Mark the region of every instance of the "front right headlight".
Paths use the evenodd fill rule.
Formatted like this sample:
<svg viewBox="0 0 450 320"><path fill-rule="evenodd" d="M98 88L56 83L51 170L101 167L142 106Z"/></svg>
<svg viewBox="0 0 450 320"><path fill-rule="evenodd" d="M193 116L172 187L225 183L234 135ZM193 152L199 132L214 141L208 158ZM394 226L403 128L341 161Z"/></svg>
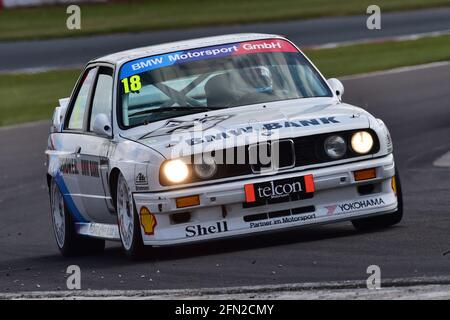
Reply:
<svg viewBox="0 0 450 320"><path fill-rule="evenodd" d="M188 178L189 174L189 169L187 165L183 161L179 159L174 159L176 160L170 160L164 163L162 169L164 176L169 182L176 183L180 183L184 181Z"/></svg>

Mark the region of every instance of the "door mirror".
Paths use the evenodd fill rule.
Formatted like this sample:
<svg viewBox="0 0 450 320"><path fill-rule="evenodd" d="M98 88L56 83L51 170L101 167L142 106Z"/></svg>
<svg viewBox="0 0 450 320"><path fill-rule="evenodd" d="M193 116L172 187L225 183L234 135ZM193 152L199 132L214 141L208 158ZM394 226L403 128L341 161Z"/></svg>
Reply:
<svg viewBox="0 0 450 320"><path fill-rule="evenodd" d="M333 92L339 99L340 100L342 100L342 97L344 93L344 87L341 81L335 78L330 78L332 79L328 79L327 81Z"/></svg>
<svg viewBox="0 0 450 320"><path fill-rule="evenodd" d="M52 132L55 132L60 131L60 128L62 121L63 114L61 109L63 108L61 107L56 107L53 114L52 121Z"/></svg>
<svg viewBox="0 0 450 320"><path fill-rule="evenodd" d="M52 129L51 127L52 132L59 131L61 130L61 126L66 112L68 103L70 99L71 98L62 98L64 99L59 99L59 106L55 108L52 119Z"/></svg>
<svg viewBox="0 0 450 320"><path fill-rule="evenodd" d="M93 132L101 136L105 136L110 137L112 134L111 122L110 122L109 118L106 114L102 113L100 113L95 116L92 129Z"/></svg>

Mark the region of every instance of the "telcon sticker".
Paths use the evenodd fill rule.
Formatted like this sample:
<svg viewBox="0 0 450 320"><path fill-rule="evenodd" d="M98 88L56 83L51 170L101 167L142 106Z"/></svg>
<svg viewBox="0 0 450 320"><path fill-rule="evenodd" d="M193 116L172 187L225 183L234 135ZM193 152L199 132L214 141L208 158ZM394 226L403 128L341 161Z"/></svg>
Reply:
<svg viewBox="0 0 450 320"><path fill-rule="evenodd" d="M207 47L169 53L161 55L153 56L131 61L123 65L120 75L121 80L143 72L178 64L200 60L227 57L227 56L249 54L267 52L298 52L298 50L291 44L287 41L278 39L268 39L266 40L262 40L245 42L228 44L224 45Z"/></svg>

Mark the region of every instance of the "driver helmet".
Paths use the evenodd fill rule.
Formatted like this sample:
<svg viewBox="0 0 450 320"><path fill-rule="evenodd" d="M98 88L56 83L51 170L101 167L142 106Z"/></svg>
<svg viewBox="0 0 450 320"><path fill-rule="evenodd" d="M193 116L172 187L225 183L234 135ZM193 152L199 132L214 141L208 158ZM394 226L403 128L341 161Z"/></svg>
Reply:
<svg viewBox="0 0 450 320"><path fill-rule="evenodd" d="M272 93L273 89L273 81L271 72L268 67L262 66L257 67L245 69L242 75L245 81L249 84L250 88L254 89L260 93Z"/></svg>

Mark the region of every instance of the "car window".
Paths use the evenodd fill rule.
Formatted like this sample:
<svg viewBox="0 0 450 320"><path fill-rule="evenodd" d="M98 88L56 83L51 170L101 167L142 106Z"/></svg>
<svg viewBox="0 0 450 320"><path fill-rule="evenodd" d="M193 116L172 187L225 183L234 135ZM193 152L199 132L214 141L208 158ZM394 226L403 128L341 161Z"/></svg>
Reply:
<svg viewBox="0 0 450 320"><path fill-rule="evenodd" d="M89 130L92 130L95 117L99 114L103 113L103 114L107 115L111 122L112 107L113 75L112 69L108 68L100 68L97 81L95 88L90 119L90 125Z"/></svg>
<svg viewBox="0 0 450 320"><path fill-rule="evenodd" d="M321 97L332 97L332 93L324 80L307 59L297 48L288 42L280 39L261 40L227 44L217 46L192 49L143 58L125 63L120 70L119 81L119 122L123 127L128 128L166 119L209 110L293 99Z"/></svg>
<svg viewBox="0 0 450 320"><path fill-rule="evenodd" d="M75 130L79 130L83 129L84 119L85 110L88 103L88 98L89 94L94 78L96 68L88 70L90 71L85 72L81 81L81 86L79 90L74 104L72 110L67 127L69 129Z"/></svg>

